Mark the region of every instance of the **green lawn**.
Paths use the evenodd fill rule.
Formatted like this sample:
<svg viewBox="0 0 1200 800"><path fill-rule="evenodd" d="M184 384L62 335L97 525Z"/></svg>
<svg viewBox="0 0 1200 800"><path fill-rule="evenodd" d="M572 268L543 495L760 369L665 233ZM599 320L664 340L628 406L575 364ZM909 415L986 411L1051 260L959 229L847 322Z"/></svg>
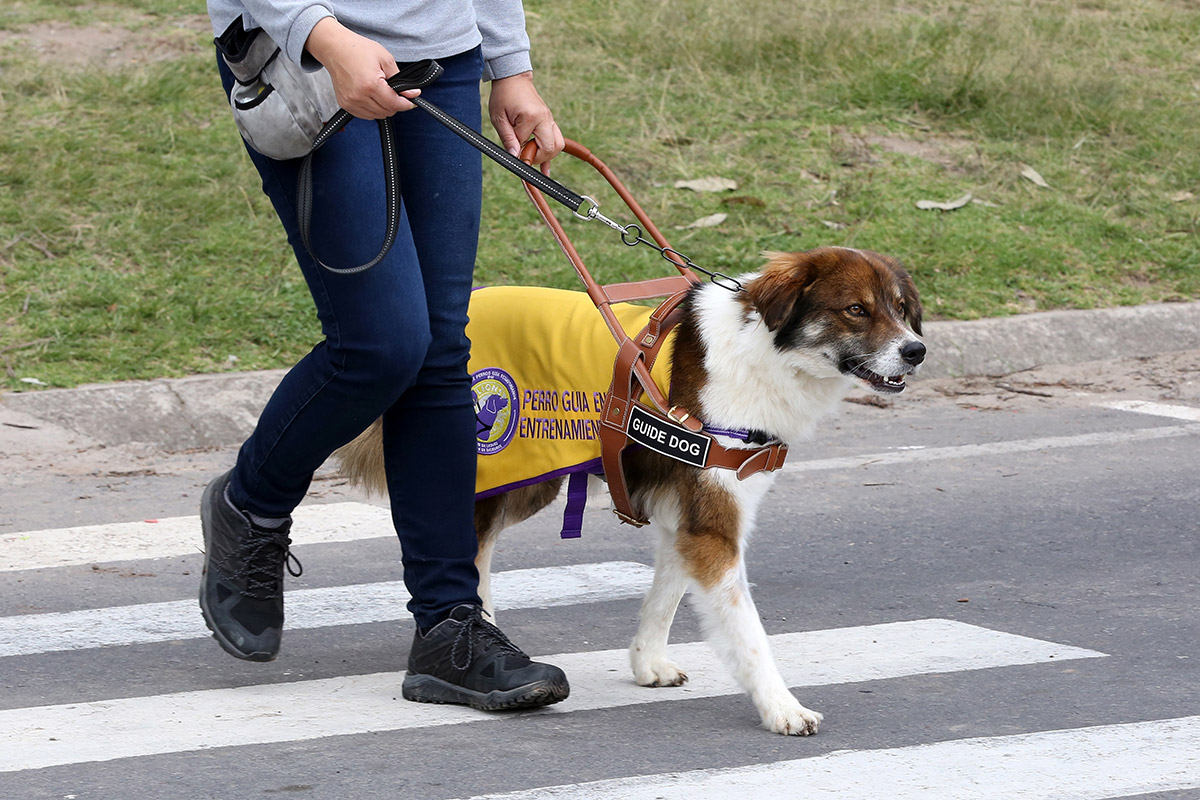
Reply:
<svg viewBox="0 0 1200 800"><path fill-rule="evenodd" d="M616 170L677 248L702 265L728 273L755 269L761 251L841 244L887 251L910 267L932 317L965 319L1053 308L1082 308L1200 298L1200 260L1196 240L1200 187L1200 16L1188 0L980 0L971 3L747 0L736 7L696 0L595 2L526 0L538 82L567 136L586 145ZM0 149L0 387L28 389L27 377L52 385L288 366L314 343L318 331L306 291L238 140L215 74L201 3L156 1L84 6L46 0L22 0L0 9L0 109L7 123ZM489 164L477 282L578 286L577 280L513 177ZM573 220L567 230L603 281L665 274L663 260L622 247L615 232ZM49 24L146 42L145 57L51 58L40 48ZM609 217L629 218L589 169L559 159L552 173L578 190L598 197ZM712 176L734 179L737 190L699 194L673 188L677 180ZM948 201L969 192L976 201L950 212L919 210L917 200ZM715 212L729 215L717 228L677 229ZM1021 175L1027 167L1044 176L1045 188Z"/></svg>

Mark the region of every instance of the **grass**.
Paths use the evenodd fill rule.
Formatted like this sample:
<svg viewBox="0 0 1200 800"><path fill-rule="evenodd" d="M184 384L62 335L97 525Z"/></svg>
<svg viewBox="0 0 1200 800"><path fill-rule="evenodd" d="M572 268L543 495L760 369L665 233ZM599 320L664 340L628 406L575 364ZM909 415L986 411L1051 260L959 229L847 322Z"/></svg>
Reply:
<svg viewBox="0 0 1200 800"><path fill-rule="evenodd" d="M726 6L697 0L615 0L608 2L526 0L538 82L567 135L586 145L617 172L676 247L702 265L728 273L755 269L761 251L839 244L883 250L901 258L914 274L931 317L966 319L1052 308L1083 308L1200 298L1200 253L1195 245L1200 189L1200 19L1187 0L983 0L971 3L869 0L744 0L732 25ZM8 388L29 388L28 376L51 385L288 366L313 344L318 331L308 295L236 136L217 82L200 3L151 1L83 6L48 0L22 0L0 10L0 110L9 124L0 144L0 361ZM488 165L478 283L534 283L577 288L577 279L511 175ZM56 19L67 25L135 30L171 58L51 70L18 37ZM571 220L567 232L603 281L664 275L662 259L625 248L610 229ZM590 169L559 158L552 174L596 198L610 217L630 218ZM675 180L708 176L733 178L740 188L722 195L674 190ZM948 200L968 192L978 201L954 212L919 211L918 199ZM677 227L719 211L729 216L719 227L679 231ZM1020 176L1027 165L1046 178L1045 189Z"/></svg>

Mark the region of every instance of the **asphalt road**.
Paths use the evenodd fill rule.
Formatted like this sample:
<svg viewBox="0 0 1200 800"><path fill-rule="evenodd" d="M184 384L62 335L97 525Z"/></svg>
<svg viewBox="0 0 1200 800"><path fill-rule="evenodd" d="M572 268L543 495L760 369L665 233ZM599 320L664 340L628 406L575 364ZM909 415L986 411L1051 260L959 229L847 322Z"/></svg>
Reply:
<svg viewBox="0 0 1200 800"><path fill-rule="evenodd" d="M342 540L299 545L305 575L289 582L289 608L308 595L325 604L286 633L282 656L270 665L237 662L205 637L194 602L201 556L185 537L198 497L204 482L232 456L228 449L171 455L121 450L119 463L88 464L58 446L59 467L8 478L0 533L0 717L0 798L393 798L440 800L559 787L536 797L1019 797L1200 799L1200 407L1195 390L1128 379L1137 366L1113 361L1067 375L1026 373L1009 379L929 382L885 408L850 403L825 434L794 452L763 507L748 558L756 603L795 693L826 718L817 737L787 738L761 730L749 701L726 686L722 668L710 662L686 597L672 637L693 680L682 689L633 688L621 652L633 633L652 540L596 507L588 512L582 540L558 541L553 510L509 532L495 559L514 587L500 614L501 626L533 654L560 654L574 683L570 700L541 712L493 716L413 705L397 698L412 623L359 587L338 601L340 587L397 581L398 549L379 510L326 474L315 484L314 503L338 504L325 519L348 521ZM136 527L168 524L184 530L184 543L132 559L120 543ZM80 557L63 543L95 541ZM1137 412L1111 404L1153 402ZM67 526L111 526L59 534ZM1195 369L1175 380L1200 381Z"/></svg>

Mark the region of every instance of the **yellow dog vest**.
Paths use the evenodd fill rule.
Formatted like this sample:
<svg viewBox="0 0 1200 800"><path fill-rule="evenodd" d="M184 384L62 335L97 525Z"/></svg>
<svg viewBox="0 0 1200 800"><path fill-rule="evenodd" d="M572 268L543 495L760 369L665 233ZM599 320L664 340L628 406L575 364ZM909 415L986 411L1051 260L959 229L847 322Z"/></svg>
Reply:
<svg viewBox="0 0 1200 800"><path fill-rule="evenodd" d="M477 464L476 499L561 476L600 474L599 420L602 400L611 383L617 344L587 293L535 287L489 287L473 291L467 332L472 344L469 366L476 414ZM625 330L632 336L644 326L654 308L617 303L612 307ZM669 388L670 339L664 345L653 374L660 387ZM577 521L564 527L563 536L579 535ZM573 478L572 493L577 495L581 482Z"/></svg>

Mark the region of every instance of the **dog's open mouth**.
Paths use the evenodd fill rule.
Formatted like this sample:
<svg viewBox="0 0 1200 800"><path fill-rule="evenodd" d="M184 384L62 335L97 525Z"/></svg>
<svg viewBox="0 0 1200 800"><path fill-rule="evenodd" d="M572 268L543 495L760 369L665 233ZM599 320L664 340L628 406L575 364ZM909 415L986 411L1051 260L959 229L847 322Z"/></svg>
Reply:
<svg viewBox="0 0 1200 800"><path fill-rule="evenodd" d="M850 373L866 382L872 390L882 393L902 393L906 387L904 374L897 375L891 377L880 375L868 369L863 365L846 368Z"/></svg>

